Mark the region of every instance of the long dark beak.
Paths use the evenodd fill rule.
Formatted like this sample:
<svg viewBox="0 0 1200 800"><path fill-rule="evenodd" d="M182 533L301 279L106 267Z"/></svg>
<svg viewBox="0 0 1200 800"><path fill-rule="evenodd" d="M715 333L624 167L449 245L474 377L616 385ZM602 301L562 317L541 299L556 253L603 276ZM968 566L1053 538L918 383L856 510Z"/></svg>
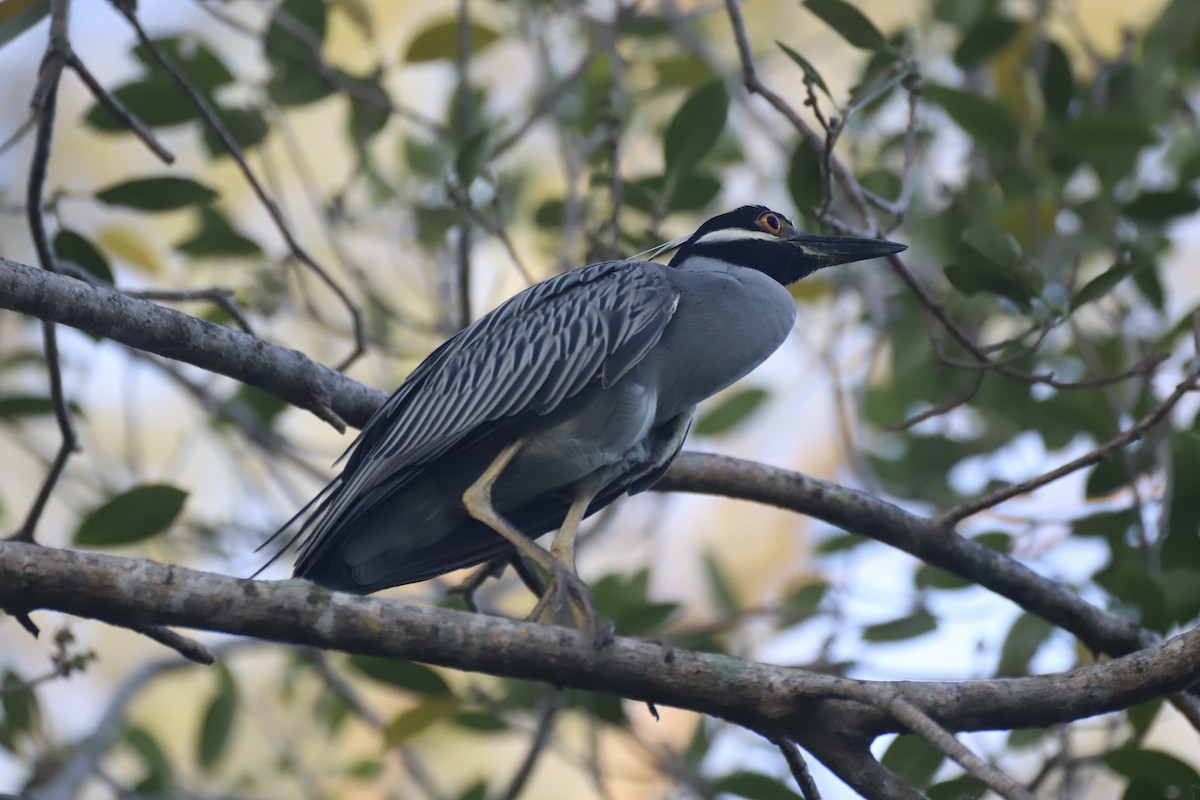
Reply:
<svg viewBox="0 0 1200 800"><path fill-rule="evenodd" d="M784 239L799 248L807 257L819 263L822 267L848 263L891 255L906 250L907 245L884 240L842 236L831 236L810 234L797 231Z"/></svg>

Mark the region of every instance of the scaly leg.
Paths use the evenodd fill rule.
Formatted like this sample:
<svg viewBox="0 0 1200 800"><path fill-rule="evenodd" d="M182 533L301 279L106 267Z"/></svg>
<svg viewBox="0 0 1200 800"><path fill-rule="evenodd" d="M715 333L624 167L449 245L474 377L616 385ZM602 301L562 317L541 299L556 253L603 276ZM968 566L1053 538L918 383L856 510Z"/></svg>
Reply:
<svg viewBox="0 0 1200 800"><path fill-rule="evenodd" d="M463 496L463 503L470 516L484 523L509 542L521 553L552 574L556 564L554 557L544 548L536 544L499 514L492 504L491 491L499 476L526 442L522 438L505 447L497 456L478 480L467 489Z"/></svg>
<svg viewBox="0 0 1200 800"><path fill-rule="evenodd" d="M578 576L575 564L575 539L578 527L597 492L597 488L585 481L577 486L576 495L551 546L555 565L550 584L529 618L537 619L551 602L557 602L564 593L578 628L591 636L598 646L602 644L598 622L598 617L591 592Z"/></svg>

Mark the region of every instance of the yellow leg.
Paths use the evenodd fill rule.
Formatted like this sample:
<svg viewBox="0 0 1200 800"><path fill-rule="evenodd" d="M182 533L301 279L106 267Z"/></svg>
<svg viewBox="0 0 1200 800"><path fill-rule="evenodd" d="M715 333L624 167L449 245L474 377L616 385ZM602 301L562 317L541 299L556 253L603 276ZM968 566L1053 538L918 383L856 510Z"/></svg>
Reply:
<svg viewBox="0 0 1200 800"><path fill-rule="evenodd" d="M472 517L486 524L516 547L519 552L531 559L548 572L553 574L556 562L549 552L532 541L499 514L492 505L491 492L496 480L519 450L525 443L524 439L519 439L501 451L478 480L468 488L463 497L464 506Z"/></svg>
<svg viewBox="0 0 1200 800"><path fill-rule="evenodd" d="M578 577L574 558L576 534L580 523L596 493L592 486L581 484L559 530L555 536L550 549L555 563L555 569L551 574L551 583L528 619L538 619L550 603L555 602L564 593L578 628L589 635L599 643L598 617L590 590Z"/></svg>
<svg viewBox="0 0 1200 800"><path fill-rule="evenodd" d="M496 481L526 441L519 439L501 451L477 481L463 494L464 507L472 517L486 524L507 540L523 555L535 562L550 575L550 584L527 619L538 619L550 604L564 594L578 628L593 639L599 648L603 643L591 592L578 577L574 562L574 545L577 528L596 493L596 488L585 482L581 484L549 551L535 543L508 522L493 506L491 492Z"/></svg>

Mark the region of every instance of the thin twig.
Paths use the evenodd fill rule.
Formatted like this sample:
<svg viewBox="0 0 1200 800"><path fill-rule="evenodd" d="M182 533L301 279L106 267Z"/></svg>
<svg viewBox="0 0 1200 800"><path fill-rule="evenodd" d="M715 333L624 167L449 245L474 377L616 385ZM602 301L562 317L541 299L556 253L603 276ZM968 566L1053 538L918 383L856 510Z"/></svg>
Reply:
<svg viewBox="0 0 1200 800"><path fill-rule="evenodd" d="M457 52L455 61L457 76L457 130L452 132L460 149L470 144L475 132L474 105L474 88L470 81L470 61L473 44L473 35L469 4L471 0L457 0ZM455 323L459 329L469 326L473 319L471 304L471 251L473 236L473 226L471 216L463 212L460 219L455 247L457 269L456 274L455 292L457 316ZM469 185L463 185L457 195L460 213L474 207Z"/></svg>
<svg viewBox="0 0 1200 800"><path fill-rule="evenodd" d="M1104 460L1114 451L1124 447L1140 438L1145 432L1162 422L1184 395L1196 388L1197 380L1200 376L1200 367L1193 367L1171 394L1155 409L1136 424L1084 455L1046 473L1016 484L996 490L947 511L936 521L948 529L964 519L1007 500L1053 482L1073 472Z"/></svg>
<svg viewBox="0 0 1200 800"><path fill-rule="evenodd" d="M562 691L554 687L547 687L542 695L541 707L534 732L525 756L505 790L497 796L497 800L516 800L524 790L541 756L551 739L557 715L563 704Z"/></svg>
<svg viewBox="0 0 1200 800"><path fill-rule="evenodd" d="M28 225L42 270L55 271L55 258L46 229L42 209L44 189L51 149L56 112L58 86L70 52L67 30L69 0L53 0L48 45L41 66L32 104L38 116L37 131L27 187L26 206ZM46 476L22 525L12 539L33 543L37 524L71 454L78 449L78 439L66 398L63 385L56 326L53 322L43 321L41 325L54 413L61 437L60 445Z"/></svg>
<svg viewBox="0 0 1200 800"><path fill-rule="evenodd" d="M793 740L786 738L770 739L780 750L805 800L821 800L821 795L804 758L798 746Z"/></svg>
<svg viewBox="0 0 1200 800"><path fill-rule="evenodd" d="M67 63L81 79L98 102L123 124L131 130L160 160L169 165L174 163L176 157L161 144L150 129L141 120L113 95L105 89L80 59L75 52L70 51Z"/></svg>
<svg viewBox="0 0 1200 800"><path fill-rule="evenodd" d="M138 625L128 628L175 651L189 661L207 666L215 663L215 657L209 649L199 642L160 625Z"/></svg>
<svg viewBox="0 0 1200 800"><path fill-rule="evenodd" d="M897 693L887 702L887 711L910 730L963 767L969 773L1006 800L1037 800L1033 795L994 766L985 762L926 714Z"/></svg>
<svg viewBox="0 0 1200 800"><path fill-rule="evenodd" d="M897 423L882 425L883 429L892 432L900 432L911 428L925 421L948 413L959 407L968 403L975 397L982 385L986 372L981 370L976 373L975 382L969 390L933 407Z"/></svg>
<svg viewBox="0 0 1200 800"><path fill-rule="evenodd" d="M140 290L123 292L128 296L146 300L183 302L206 301L214 303L227 313L234 322L246 333L254 335L254 330L233 298L233 290L221 286L201 289L172 291L162 290Z"/></svg>
<svg viewBox="0 0 1200 800"><path fill-rule="evenodd" d="M28 132L32 130L37 123L39 114L35 111L5 140L0 145L0 157L18 143Z"/></svg>
<svg viewBox="0 0 1200 800"><path fill-rule="evenodd" d="M365 352L365 322L361 311L337 281L302 247L293 234L278 205L269 195L250 167L242 149L206 98L196 88L188 77L144 30L131 5L116 2L115 6L133 28L140 42L168 73L200 113L205 123L221 141L222 145L234 160L261 204L268 213L292 255L320 278L345 307L351 317L354 337L354 349L336 368L342 371Z"/></svg>

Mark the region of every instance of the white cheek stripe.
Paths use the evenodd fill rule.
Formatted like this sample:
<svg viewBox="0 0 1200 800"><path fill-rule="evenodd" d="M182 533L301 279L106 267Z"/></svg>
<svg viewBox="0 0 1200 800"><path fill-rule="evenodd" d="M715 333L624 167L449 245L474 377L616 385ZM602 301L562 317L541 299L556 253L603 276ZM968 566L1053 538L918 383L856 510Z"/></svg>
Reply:
<svg viewBox="0 0 1200 800"><path fill-rule="evenodd" d="M737 228L729 228L713 231L706 234L697 241L696 245L749 240L779 241L779 237L765 231L755 231Z"/></svg>

